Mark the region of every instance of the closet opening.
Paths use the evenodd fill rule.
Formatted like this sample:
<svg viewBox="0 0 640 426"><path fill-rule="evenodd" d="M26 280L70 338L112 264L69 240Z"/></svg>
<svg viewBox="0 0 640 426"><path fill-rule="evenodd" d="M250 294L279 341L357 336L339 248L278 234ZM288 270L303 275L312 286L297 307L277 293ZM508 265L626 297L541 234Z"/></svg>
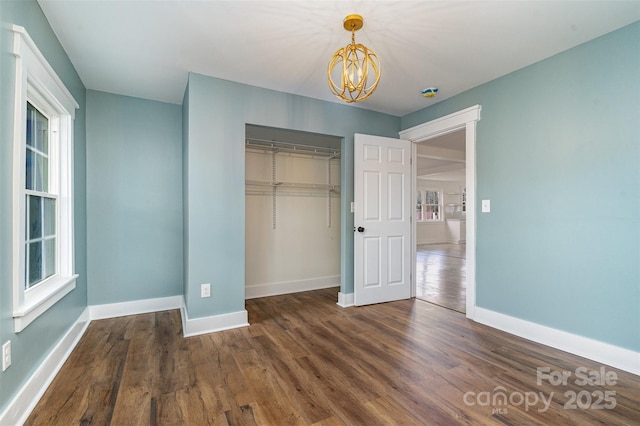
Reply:
<svg viewBox="0 0 640 426"><path fill-rule="evenodd" d="M340 177L341 137L248 124L245 127L245 219L245 298L250 299L340 286Z"/></svg>

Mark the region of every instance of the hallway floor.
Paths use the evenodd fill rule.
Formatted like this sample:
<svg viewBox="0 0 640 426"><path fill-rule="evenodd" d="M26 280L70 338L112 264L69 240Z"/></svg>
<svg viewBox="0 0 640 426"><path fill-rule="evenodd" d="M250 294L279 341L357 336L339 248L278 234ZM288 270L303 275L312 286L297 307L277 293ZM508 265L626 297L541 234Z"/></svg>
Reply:
<svg viewBox="0 0 640 426"><path fill-rule="evenodd" d="M445 243L441 244L426 244L417 246L416 276L416 298L462 313L466 313L466 244L454 244Z"/></svg>

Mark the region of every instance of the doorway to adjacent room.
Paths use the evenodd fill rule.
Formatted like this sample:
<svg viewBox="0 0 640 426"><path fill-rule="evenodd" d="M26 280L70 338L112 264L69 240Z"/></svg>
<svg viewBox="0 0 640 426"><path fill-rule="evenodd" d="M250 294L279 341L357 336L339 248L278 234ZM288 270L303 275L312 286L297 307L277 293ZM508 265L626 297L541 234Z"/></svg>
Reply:
<svg viewBox="0 0 640 426"><path fill-rule="evenodd" d="M416 144L416 240L415 297L466 314L466 153L465 128L421 142Z"/></svg>

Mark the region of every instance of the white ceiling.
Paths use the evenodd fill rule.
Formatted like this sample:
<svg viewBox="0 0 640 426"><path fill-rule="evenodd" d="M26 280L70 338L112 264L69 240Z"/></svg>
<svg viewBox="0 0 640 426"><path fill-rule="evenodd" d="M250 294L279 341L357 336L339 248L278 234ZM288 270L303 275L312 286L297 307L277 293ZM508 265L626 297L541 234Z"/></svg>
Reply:
<svg viewBox="0 0 640 426"><path fill-rule="evenodd" d="M336 102L327 86L326 68L330 55L350 41L350 34L342 28L343 17L356 12L364 17L364 28L356 33L356 40L377 52L381 61L382 77L376 93L369 99L354 106L402 116L575 46L640 19L640 1L466 1L406 0L402 1L362 0L221 1L203 0L39 0L40 5L87 88L102 91L181 104L189 71L280 91ZM435 99L424 98L420 91L429 86L438 86L440 91Z"/></svg>
<svg viewBox="0 0 640 426"><path fill-rule="evenodd" d="M416 173L418 178L439 181L451 181L464 182L466 179L466 158L465 151L466 143L465 139L466 131L463 129L421 142L417 144L417 152Z"/></svg>

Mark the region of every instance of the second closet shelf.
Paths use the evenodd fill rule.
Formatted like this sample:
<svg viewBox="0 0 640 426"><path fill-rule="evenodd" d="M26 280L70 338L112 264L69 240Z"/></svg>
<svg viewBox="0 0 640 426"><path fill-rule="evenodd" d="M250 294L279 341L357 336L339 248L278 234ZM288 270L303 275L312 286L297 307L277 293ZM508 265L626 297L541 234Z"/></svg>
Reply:
<svg viewBox="0 0 640 426"><path fill-rule="evenodd" d="M294 188L311 189L328 190L332 190L336 191L340 189L340 185L336 185L319 183L310 183L294 182L280 181L250 180L246 180L245 183L248 186L272 187L281 188Z"/></svg>

